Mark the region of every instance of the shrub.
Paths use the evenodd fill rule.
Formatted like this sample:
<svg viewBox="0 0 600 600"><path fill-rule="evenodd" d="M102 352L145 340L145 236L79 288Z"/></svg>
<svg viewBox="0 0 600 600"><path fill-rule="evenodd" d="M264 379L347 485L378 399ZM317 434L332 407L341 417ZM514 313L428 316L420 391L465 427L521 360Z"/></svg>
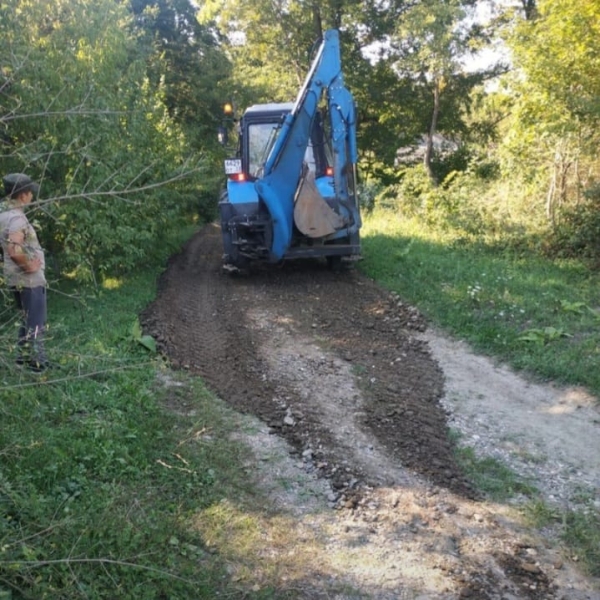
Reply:
<svg viewBox="0 0 600 600"><path fill-rule="evenodd" d="M546 250L551 254L563 257L582 257L600 261L600 184L597 184L584 192L585 202L573 207L563 209L560 222L552 233Z"/></svg>

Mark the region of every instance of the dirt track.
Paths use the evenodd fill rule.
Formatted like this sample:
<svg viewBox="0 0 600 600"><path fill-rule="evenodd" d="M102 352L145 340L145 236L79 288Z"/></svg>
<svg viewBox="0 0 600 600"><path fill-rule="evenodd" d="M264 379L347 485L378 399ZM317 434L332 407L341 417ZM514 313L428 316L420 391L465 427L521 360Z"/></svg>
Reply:
<svg viewBox="0 0 600 600"><path fill-rule="evenodd" d="M173 258L159 285L159 297L144 319L144 326L152 332L175 365L191 369L201 375L218 395L240 411L254 414L287 438L300 453L311 447L315 461L327 465L328 474L341 472L341 464L348 456L339 456L331 427L347 415L334 414L328 423L318 406L307 411L306 385L290 387L288 378L297 376L296 370L310 368L299 363L287 365L289 373L275 378L263 348L268 327L281 326L280 338L291 336L314 339L313 346L321 344L339 356L338 365L325 362L313 371L312 378L319 388L323 386L326 376L348 366L367 400L358 418L361 428L376 440L397 462L458 493L471 495L471 490L454 463L447 435L446 416L438 402L443 390L443 374L431 357L424 342L412 335L426 327L417 311L396 301L354 270L332 273L324 264L289 262L282 269L264 268L246 276L233 276L221 272L222 249L219 228L210 226L192 239L181 254ZM374 484L371 474L344 464L344 479ZM285 416L291 412L295 425L285 425ZM337 386L347 384L351 376L336 381Z"/></svg>
<svg viewBox="0 0 600 600"><path fill-rule="evenodd" d="M515 530L501 537L492 511L478 505L476 495L455 464L451 445L447 438L447 416L440 402L444 388L444 375L421 336L427 325L417 311L384 291L354 269L336 273L319 264L289 263L280 268L257 269L249 276L233 276L222 273L220 228L212 224L196 234L179 254L173 257L161 279L156 300L142 315L143 328L154 336L174 367L188 369L202 376L215 393L239 411L257 416L271 429L289 442L297 457L332 484L331 506L360 514L367 493L372 500L382 490L378 505L387 506L390 489L400 489L411 481L411 502L419 504L423 518L409 529L418 543L421 526L440 527L440 505L445 518L453 518L452 533L437 532L451 540L450 548L435 568L445 570L446 579L438 594L413 597L458 599L549 599L599 598L592 592L563 592L553 578L552 557L543 558L542 549L531 550L538 559L534 564L525 552L531 544L522 543ZM475 518L480 536L489 517L490 533L484 545L490 549L484 558L455 560L471 532L470 519ZM389 521L402 502L397 492L379 523ZM381 594L377 598L408 597Z"/></svg>

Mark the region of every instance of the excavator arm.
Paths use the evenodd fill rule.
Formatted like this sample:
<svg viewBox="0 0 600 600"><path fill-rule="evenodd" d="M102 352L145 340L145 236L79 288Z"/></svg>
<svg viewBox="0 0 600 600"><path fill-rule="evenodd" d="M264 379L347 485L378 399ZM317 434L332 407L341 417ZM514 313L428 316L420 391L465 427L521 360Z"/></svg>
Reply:
<svg viewBox="0 0 600 600"><path fill-rule="evenodd" d="M354 174L357 158L355 105L351 94L345 86L341 67L339 35L337 30L328 30L325 34L306 79L298 95L292 111L286 115L279 134L265 164L264 176L255 182L256 190L271 216L272 228L271 260L281 260L291 245L294 231L294 211L296 203L301 202L300 193L305 175L303 162L313 122L317 113L322 96L326 94L333 158L333 176L336 212L326 202L317 210L313 209L316 188L313 188L311 210L313 218L327 220L324 231L335 237L336 231L344 229L344 234L357 231L360 226L358 211L352 211L352 205L356 203L353 190L349 188L349 173Z"/></svg>

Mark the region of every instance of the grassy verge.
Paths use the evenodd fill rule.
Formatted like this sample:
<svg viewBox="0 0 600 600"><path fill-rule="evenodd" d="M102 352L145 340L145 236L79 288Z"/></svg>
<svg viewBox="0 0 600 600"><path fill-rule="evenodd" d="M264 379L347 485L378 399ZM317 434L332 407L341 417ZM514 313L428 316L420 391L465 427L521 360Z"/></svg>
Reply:
<svg viewBox="0 0 600 600"><path fill-rule="evenodd" d="M584 571L595 577L600 577L600 514L592 507L576 510L559 510L539 500L530 502L525 508L525 514L531 525L540 529L551 529L556 530L563 541L569 558L574 561L580 563Z"/></svg>
<svg viewBox="0 0 600 600"><path fill-rule="evenodd" d="M15 330L4 311L5 323L2 328L0 414L0 594L1 598L72 599L118 598L131 600L213 598L228 591L229 579L220 558L208 551L198 531L189 525L192 516L219 503L222 499L242 496L249 483L239 461L244 449L231 442L229 433L236 423L226 409L194 377L175 378L151 350L151 342L141 337L135 316L155 294L155 270L117 281L80 299L52 292L49 298L50 329L48 343L49 356L61 366L40 376L13 367L14 355L9 343Z"/></svg>
<svg viewBox="0 0 600 600"><path fill-rule="evenodd" d="M600 396L600 275L578 261L551 261L535 256L514 255L472 240L457 239L449 232L432 231L418 222L405 220L392 211L383 209L368 216L364 229L364 260L361 264L362 269L381 283L421 309L431 321L457 337L467 340L476 350L499 357L516 368L545 379L586 386L593 394Z"/></svg>

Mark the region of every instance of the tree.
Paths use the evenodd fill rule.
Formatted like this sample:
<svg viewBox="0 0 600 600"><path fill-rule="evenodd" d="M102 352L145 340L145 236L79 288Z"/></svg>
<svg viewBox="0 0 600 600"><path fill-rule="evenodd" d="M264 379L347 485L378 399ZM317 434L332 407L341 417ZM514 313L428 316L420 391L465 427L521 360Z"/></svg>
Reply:
<svg viewBox="0 0 600 600"><path fill-rule="evenodd" d="M207 23L214 21L227 42L226 47L234 64L235 80L232 93L241 109L252 102L289 101L294 99L310 65L311 49L323 30L331 27L340 28L343 66L346 83L357 101L361 171L387 177L393 170L398 148L411 144L425 132L430 140L438 127L454 133L465 129L461 116L469 90L481 80L481 75L464 76L458 55L474 48L485 39L485 33L475 25L467 27L460 19L466 12L463 8L474 3L468 1L392 0L388 2L347 0L330 0L323 2L292 0L210 0L203 5L201 16Z"/></svg>
<svg viewBox="0 0 600 600"><path fill-rule="evenodd" d="M534 18L536 9L536 0L521 0L521 2L525 17L527 20L531 20Z"/></svg>
<svg viewBox="0 0 600 600"><path fill-rule="evenodd" d="M198 9L188 0L127 0L134 17L135 30L139 35L138 44L145 48L149 79L156 90L162 90L170 116L181 125L187 138L198 149L217 145L217 122L220 117L221 107L230 87L231 65L220 46L221 40L214 29L198 21Z"/></svg>
<svg viewBox="0 0 600 600"><path fill-rule="evenodd" d="M341 33L342 59L345 79L357 102L359 119L359 144L363 164L370 170L379 170L382 163L393 164L398 145L415 137L414 97L405 83L395 72L392 63L384 58L375 61L363 51L368 44L377 45L389 35L393 20L391 15L399 12L404 4L403 0L395 0L386 10L376 2L363 3L356 0L316 2L269 0L214 0L205 4L200 14L206 22L215 21L227 43L227 49L235 66L235 78L232 93L241 109L254 102L283 101L294 100L310 66L313 48L326 28L339 28Z"/></svg>
<svg viewBox="0 0 600 600"><path fill-rule="evenodd" d="M130 270L157 247L167 232L182 225L186 217L196 209L198 194L207 183L200 177L205 161L190 149L183 131L167 110L164 85L151 85L146 75L146 65L136 39L131 34L131 15L124 6L109 0L49 0L42 4L34 0L9 0L3 3L0 30L4 42L0 50L0 125L3 143L0 154L1 171L26 171L42 182L43 201L38 214L44 246L60 261L61 269L81 278ZM25 36L21 24L27 23Z"/></svg>
<svg viewBox="0 0 600 600"><path fill-rule="evenodd" d="M256 101L289 101L294 99L298 89L305 77L311 57L311 51L322 35L324 29L340 26L343 18L343 2L336 0L325 2L309 2L273 0L222 0L218 2L206 2L200 14L204 23L215 21L226 42L227 49L235 66L235 93Z"/></svg>
<svg viewBox="0 0 600 600"><path fill-rule="evenodd" d="M425 89L430 96L427 127L423 130L425 139L424 166L432 181L437 180L432 167L435 136L439 129L444 95L448 95L454 109L448 115L459 115L461 111L456 101L467 97L469 91L464 84L470 82L472 86L479 81L477 77L468 78L463 75L464 67L461 60L465 54L477 47L478 25L466 25L466 16L465 3L460 0L447 0L443 2L436 0L422 0L406 10L398 22L394 35L394 40L396 59L396 68L401 75L412 80L416 88ZM446 122L446 131L457 128L457 121L451 126L449 118ZM456 91L461 88L464 95L448 94L451 90Z"/></svg>
<svg viewBox="0 0 600 600"><path fill-rule="evenodd" d="M565 0L541 0L537 7L537 15L534 20L521 22L509 40L517 73L510 84L515 99L511 132L507 139L513 154L526 167L546 172L546 210L548 218L555 224L562 204L580 199L582 190L595 185L599 177L596 153L600 115L600 7L594 0L583 0L575 5ZM525 146L521 140L529 140Z"/></svg>

